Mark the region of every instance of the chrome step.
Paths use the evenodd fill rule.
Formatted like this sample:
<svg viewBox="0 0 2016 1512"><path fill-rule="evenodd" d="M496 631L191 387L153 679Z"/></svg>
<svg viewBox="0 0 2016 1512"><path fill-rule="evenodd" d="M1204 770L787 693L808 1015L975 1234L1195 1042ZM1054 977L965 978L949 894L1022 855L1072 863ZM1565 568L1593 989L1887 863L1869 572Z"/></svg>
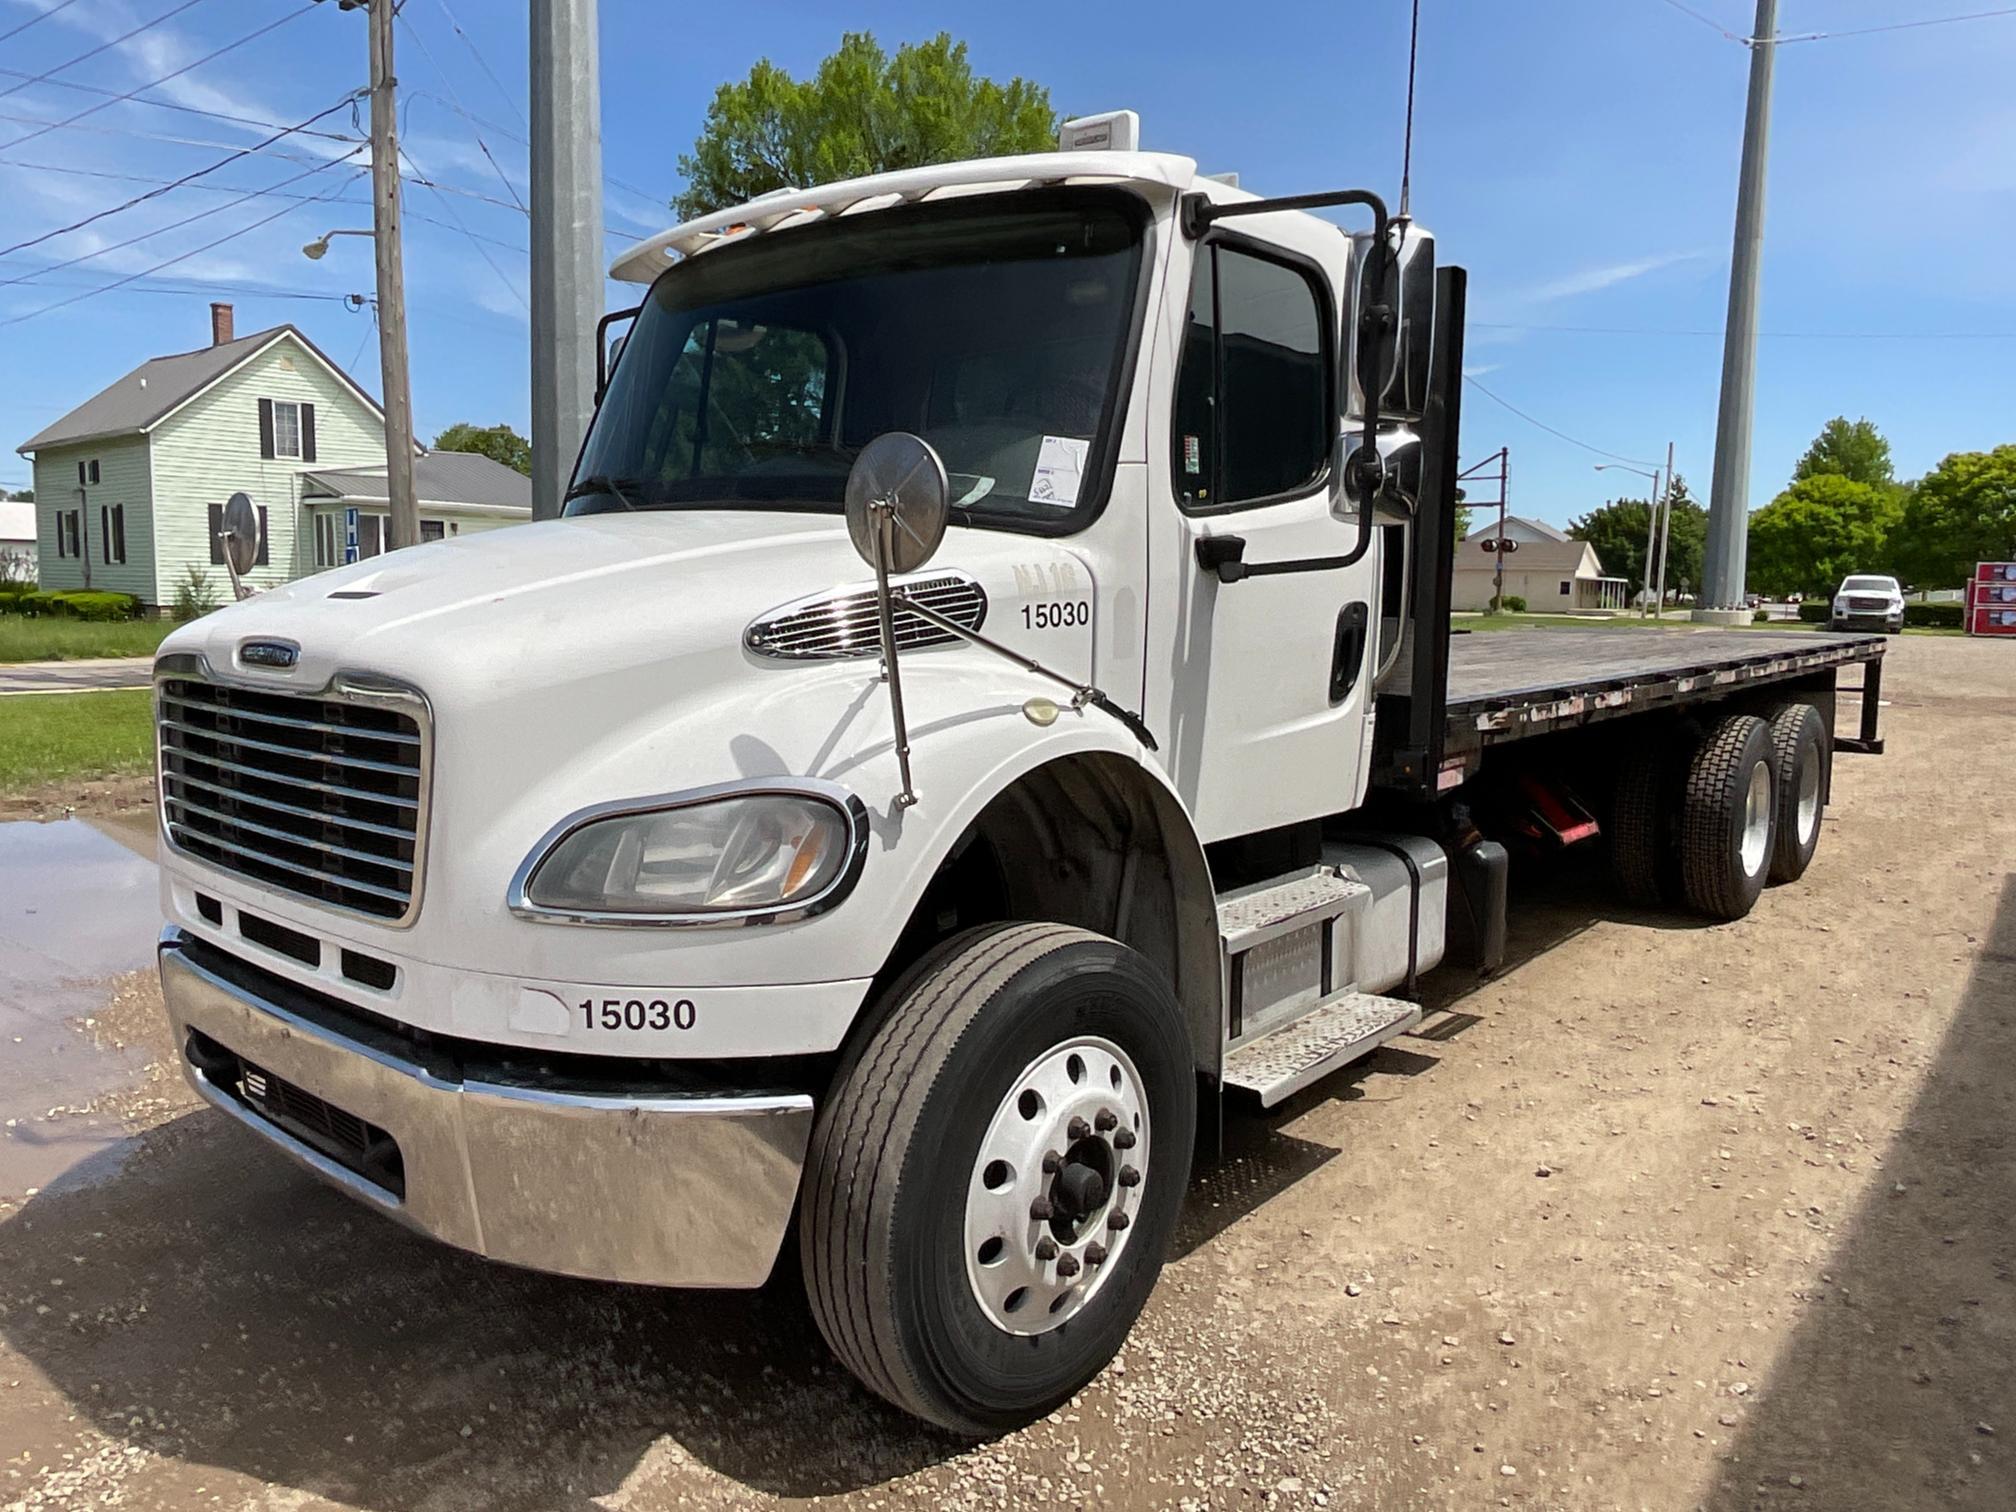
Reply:
<svg viewBox="0 0 2016 1512"><path fill-rule="evenodd" d="M1331 919L1370 898L1370 888L1329 866L1318 866L1300 874L1221 894L1217 901L1224 952L1228 958L1246 953L1258 946L1302 928Z"/></svg>
<svg viewBox="0 0 2016 1512"><path fill-rule="evenodd" d="M1329 1073L1365 1055L1416 1025L1423 1015L1419 1004L1348 990L1331 997L1290 1022L1227 1053L1224 1065L1224 1084L1256 1093L1263 1107L1271 1107Z"/></svg>

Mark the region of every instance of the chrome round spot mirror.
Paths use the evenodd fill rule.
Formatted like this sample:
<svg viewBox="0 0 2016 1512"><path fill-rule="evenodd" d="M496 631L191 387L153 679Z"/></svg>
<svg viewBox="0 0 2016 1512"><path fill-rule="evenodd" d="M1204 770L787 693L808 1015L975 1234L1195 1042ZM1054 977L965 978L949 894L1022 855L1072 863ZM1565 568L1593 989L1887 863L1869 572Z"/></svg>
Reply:
<svg viewBox="0 0 2016 1512"><path fill-rule="evenodd" d="M227 563L235 575L250 572L257 560L260 542L260 528L257 510L245 492L234 492L222 509L220 537Z"/></svg>
<svg viewBox="0 0 2016 1512"><path fill-rule="evenodd" d="M850 471L845 488L845 512L851 543L866 562L894 575L916 571L934 555L943 538L949 510L949 487L943 462L930 444L914 434L898 431L881 434L863 448ZM886 561L877 549L880 538L887 537Z"/></svg>

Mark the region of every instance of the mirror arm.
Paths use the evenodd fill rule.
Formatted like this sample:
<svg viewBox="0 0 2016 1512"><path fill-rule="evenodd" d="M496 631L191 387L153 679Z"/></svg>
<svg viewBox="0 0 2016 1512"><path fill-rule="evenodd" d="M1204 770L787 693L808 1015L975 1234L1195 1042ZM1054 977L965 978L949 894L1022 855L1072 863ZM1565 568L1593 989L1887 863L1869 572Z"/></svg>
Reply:
<svg viewBox="0 0 2016 1512"><path fill-rule="evenodd" d="M1020 653L952 620L914 599L900 588L891 595L900 601L905 609L936 628L996 654L1031 672L1047 678L1072 691L1074 708L1089 705L1099 708L1121 722L1151 751L1160 750L1157 742L1141 718L1113 702L1103 691L1092 685L1077 682Z"/></svg>
<svg viewBox="0 0 2016 1512"><path fill-rule="evenodd" d="M641 305L607 313L598 320L596 330L596 380L595 397L598 404L606 392L610 375L607 359L607 333L611 325L618 321L637 318L643 309Z"/></svg>
<svg viewBox="0 0 2016 1512"><path fill-rule="evenodd" d="M892 593L889 583L889 563L893 554L894 506L885 499L870 505L876 517L875 532L878 624L885 674L889 682L895 749L901 782L901 791L894 802L899 809L913 806L918 802L912 780L909 745L892 610Z"/></svg>

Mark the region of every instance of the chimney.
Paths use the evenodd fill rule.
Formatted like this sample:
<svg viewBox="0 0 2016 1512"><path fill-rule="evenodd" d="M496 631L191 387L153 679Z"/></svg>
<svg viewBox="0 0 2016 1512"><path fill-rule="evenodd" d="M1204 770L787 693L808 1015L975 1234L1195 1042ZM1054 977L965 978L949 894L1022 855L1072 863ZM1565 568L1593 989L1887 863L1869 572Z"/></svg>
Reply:
<svg viewBox="0 0 2016 1512"><path fill-rule="evenodd" d="M234 316L232 303L213 302L210 306L213 346L229 343L234 339Z"/></svg>

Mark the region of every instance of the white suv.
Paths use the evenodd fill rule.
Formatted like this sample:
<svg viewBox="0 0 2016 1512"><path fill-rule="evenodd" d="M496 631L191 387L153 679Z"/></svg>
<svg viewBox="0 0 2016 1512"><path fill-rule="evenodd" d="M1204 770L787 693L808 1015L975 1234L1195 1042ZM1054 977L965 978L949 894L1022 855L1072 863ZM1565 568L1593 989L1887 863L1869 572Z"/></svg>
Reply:
<svg viewBox="0 0 2016 1512"><path fill-rule="evenodd" d="M1862 628L1877 629L1893 634L1901 631L1904 615L1904 599L1898 580L1889 576L1855 575L1844 579L1832 600L1828 628L1834 630Z"/></svg>

